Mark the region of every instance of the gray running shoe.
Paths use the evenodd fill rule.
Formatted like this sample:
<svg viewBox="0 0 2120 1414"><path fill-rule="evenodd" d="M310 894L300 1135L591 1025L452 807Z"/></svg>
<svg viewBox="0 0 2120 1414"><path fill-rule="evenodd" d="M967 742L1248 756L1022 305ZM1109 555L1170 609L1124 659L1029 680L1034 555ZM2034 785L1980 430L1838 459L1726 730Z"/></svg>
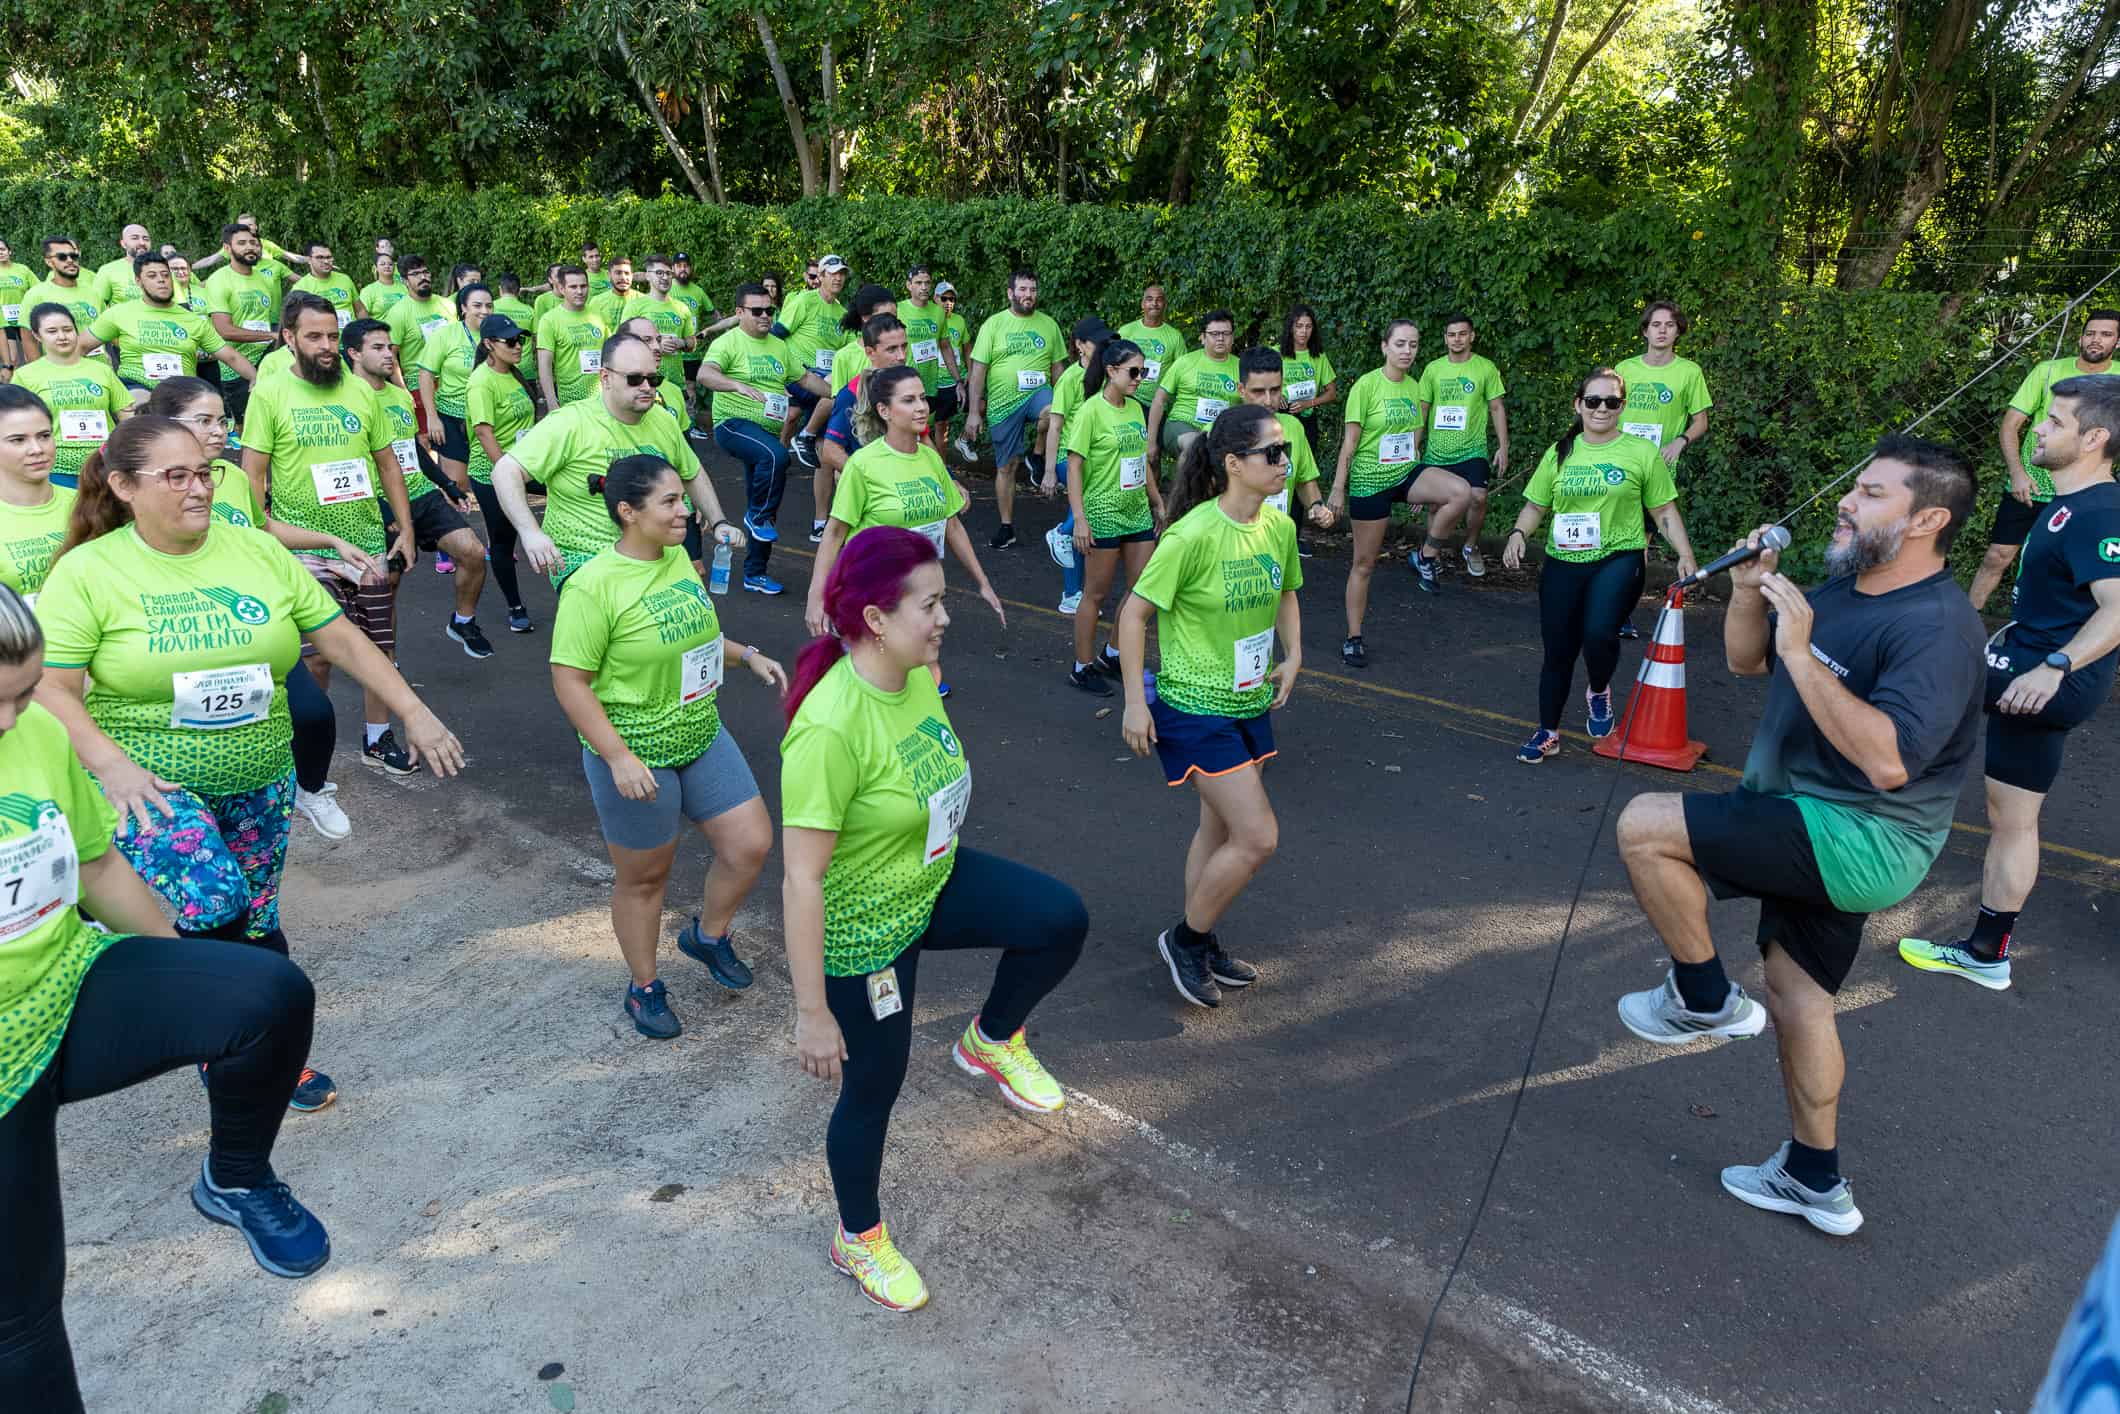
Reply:
<svg viewBox="0 0 2120 1414"><path fill-rule="evenodd" d="M1711 1037L1755 1038L1764 1030L1767 1019L1765 1009L1734 982L1721 1012L1699 1013L1686 1008L1676 985L1675 973L1668 973L1662 986L1625 995L1618 1002L1618 1013L1625 1027L1638 1037L1662 1045L1676 1045Z"/></svg>
<svg viewBox="0 0 2120 1414"><path fill-rule="evenodd" d="M1748 1205L1765 1210L1799 1216L1821 1231L1837 1236L1850 1236L1862 1226L1863 1216L1853 1201L1849 1184L1843 1179L1823 1194L1810 1189L1792 1177L1785 1166L1790 1144L1786 1140L1769 1160L1755 1166L1738 1165L1722 1169L1721 1182L1726 1191Z"/></svg>

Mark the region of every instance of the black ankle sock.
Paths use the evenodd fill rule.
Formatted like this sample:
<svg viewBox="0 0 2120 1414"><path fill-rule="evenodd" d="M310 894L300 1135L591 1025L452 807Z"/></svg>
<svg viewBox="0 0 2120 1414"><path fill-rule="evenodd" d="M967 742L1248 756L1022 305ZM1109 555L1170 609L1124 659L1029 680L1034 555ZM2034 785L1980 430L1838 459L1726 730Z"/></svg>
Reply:
<svg viewBox="0 0 2120 1414"><path fill-rule="evenodd" d="M1212 943L1214 937L1212 933L1196 933L1181 919L1172 930L1173 940L1186 949L1197 949Z"/></svg>
<svg viewBox="0 0 2120 1414"><path fill-rule="evenodd" d="M1792 1138L1785 1166L1792 1177L1804 1186L1814 1192L1822 1193L1830 1190L1839 1182L1838 1153L1837 1147L1822 1149L1810 1147Z"/></svg>
<svg viewBox="0 0 2120 1414"><path fill-rule="evenodd" d="M1715 1013L1722 1010L1729 996L1730 984L1718 954L1703 963L1688 963L1674 960L1673 968L1676 985L1684 1004L1688 1010L1701 1013Z"/></svg>
<svg viewBox="0 0 2120 1414"><path fill-rule="evenodd" d="M1966 945L1968 951L1977 959L1984 962L1993 962L2007 956L2018 914L2016 910L1996 911L1983 906L1979 910L1972 934Z"/></svg>

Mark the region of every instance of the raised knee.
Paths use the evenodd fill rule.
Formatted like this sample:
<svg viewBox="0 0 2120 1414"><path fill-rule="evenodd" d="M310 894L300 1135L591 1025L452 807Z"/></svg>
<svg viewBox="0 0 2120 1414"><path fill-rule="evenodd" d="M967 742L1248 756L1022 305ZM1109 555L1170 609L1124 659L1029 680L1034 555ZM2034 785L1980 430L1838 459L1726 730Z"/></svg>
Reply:
<svg viewBox="0 0 2120 1414"><path fill-rule="evenodd" d="M1255 865L1262 865L1274 855L1278 848L1278 824L1276 820L1269 819L1258 824L1244 827L1233 835L1233 840L1253 861Z"/></svg>

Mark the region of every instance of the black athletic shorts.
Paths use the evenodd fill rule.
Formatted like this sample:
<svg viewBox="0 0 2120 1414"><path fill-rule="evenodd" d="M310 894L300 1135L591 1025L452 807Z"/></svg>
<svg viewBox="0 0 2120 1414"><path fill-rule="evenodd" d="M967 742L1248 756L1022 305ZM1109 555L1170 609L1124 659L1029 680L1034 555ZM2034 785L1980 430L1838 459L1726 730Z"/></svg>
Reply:
<svg viewBox="0 0 2120 1414"><path fill-rule="evenodd" d="M959 409L959 395L957 385L936 389L930 400L931 406L930 413L931 421L938 425L946 425L956 417Z"/></svg>
<svg viewBox="0 0 2120 1414"><path fill-rule="evenodd" d="M2015 715L1998 712L1995 704L2015 678L2040 665L2039 656L2015 648L2006 640L1998 647L1989 648L1984 703L1987 719L1984 773L1990 780L2043 795L2049 792L2059 776L2068 731L2091 717L2108 696L2115 675L2111 659L2067 674L2053 697L2038 714Z"/></svg>
<svg viewBox="0 0 2120 1414"><path fill-rule="evenodd" d="M457 530L469 529L469 522L438 488L413 500L410 504L415 542L420 550L430 552L437 550L441 539ZM382 511L386 532L394 531L394 515L388 503L383 501Z"/></svg>
<svg viewBox="0 0 2120 1414"><path fill-rule="evenodd" d="M462 464L468 462L470 445L468 429L463 417L443 413L438 415L443 435L439 440L438 453L442 458Z"/></svg>
<svg viewBox="0 0 2120 1414"><path fill-rule="evenodd" d="M1484 458L1472 458L1464 461L1449 464L1425 463L1416 468L1416 476L1421 471L1432 468L1459 476L1475 489L1485 489L1491 474L1491 464Z"/></svg>
<svg viewBox="0 0 2120 1414"><path fill-rule="evenodd" d="M1157 537L1153 528L1109 537L1092 537L1092 548L1103 550L1114 550L1130 543L1153 543Z"/></svg>
<svg viewBox="0 0 2120 1414"><path fill-rule="evenodd" d="M1407 475L1392 486L1382 491L1366 495L1350 495L1348 505L1349 519L1356 521L1380 521L1389 519L1394 505L1406 502L1409 489L1417 478L1419 471L1410 471Z"/></svg>
<svg viewBox="0 0 2120 1414"><path fill-rule="evenodd" d="M1800 809L1791 798L1761 794L1741 787L1724 795L1688 793L1682 799L1690 849L1697 872L1717 899L1758 898L1761 907L1756 940L1763 954L1770 943L1777 945L1829 994L1837 994L1857 958L1867 914L1838 910L1828 896Z"/></svg>
<svg viewBox="0 0 2120 1414"><path fill-rule="evenodd" d="M689 358L682 360L683 379L688 388L696 383L697 377L703 360L699 358Z"/></svg>
<svg viewBox="0 0 2120 1414"><path fill-rule="evenodd" d="M2006 491L1998 504L1989 537L1989 544L2020 546L2024 544L2045 503L2036 501L2028 505L2020 502Z"/></svg>

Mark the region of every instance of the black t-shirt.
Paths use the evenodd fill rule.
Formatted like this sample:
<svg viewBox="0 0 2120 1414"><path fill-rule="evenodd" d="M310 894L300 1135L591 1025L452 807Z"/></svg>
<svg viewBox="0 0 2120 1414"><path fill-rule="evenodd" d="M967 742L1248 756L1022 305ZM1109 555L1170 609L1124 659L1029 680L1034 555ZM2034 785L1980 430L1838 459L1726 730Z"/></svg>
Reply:
<svg viewBox="0 0 2120 1414"><path fill-rule="evenodd" d="M1894 791L1879 792L1860 769L1837 750L1812 719L1788 673L1770 656L1773 680L1746 765L1744 785L1759 792L1808 796L1859 808L1927 835L1947 830L1976 745L1985 679L1983 626L1951 574L1941 572L1883 595L1858 594L1854 574L1831 580L1806 595L1813 610L1811 652L1853 695L1893 719L1908 783Z"/></svg>
<svg viewBox="0 0 2120 1414"><path fill-rule="evenodd" d="M2021 672L2039 666L2045 654L2062 649L2098 608L2092 586L2102 580L2120 578L2120 484L2106 481L2054 498L2038 508L2039 514L2025 542L2013 626L2008 633L2013 668ZM2110 678L2115 667L2116 650L2096 662L2097 671ZM2081 663L2073 665L2080 671L2095 665Z"/></svg>

